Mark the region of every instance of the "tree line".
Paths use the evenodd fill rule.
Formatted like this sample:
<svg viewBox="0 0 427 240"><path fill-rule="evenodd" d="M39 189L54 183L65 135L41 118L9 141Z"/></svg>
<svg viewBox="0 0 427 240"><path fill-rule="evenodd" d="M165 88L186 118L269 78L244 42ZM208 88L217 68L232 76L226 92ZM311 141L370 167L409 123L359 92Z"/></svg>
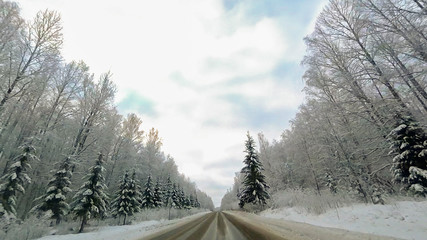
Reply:
<svg viewBox="0 0 427 240"><path fill-rule="evenodd" d="M138 185L138 179L156 179L159 191L174 192L180 199L176 201L174 207L181 208L188 207L187 200L190 206L213 209L212 200L205 193L200 191L190 179L179 173L173 157L164 154L161 149L162 141L157 130L152 127L147 133L141 130L142 120L135 114L131 113L123 117L114 105L116 88L111 79L113 74L106 72L96 79L83 61L66 62L60 53L63 41L61 18L57 12L48 10L40 11L31 21L26 21L21 17L19 6L13 2L0 0L0 186L0 218L7 217L25 219L33 208L43 200L46 204L39 209L50 209L53 218L59 220L71 210L80 216L89 216L80 212L74 206L77 200L87 203L84 199L96 194L101 199L114 199L120 189L132 183L134 187ZM90 215L101 216L110 205L101 206L101 200L91 201L100 205ZM172 179L176 187L171 190L159 186ZM141 199L138 207L143 208L144 189L141 189ZM125 174L128 169L133 169L131 176ZM55 207L49 208L54 201L58 203ZM117 185L121 181L125 181L126 185ZM155 204L165 203L163 198ZM70 193L76 195L75 199L71 199Z"/></svg>
<svg viewBox="0 0 427 240"><path fill-rule="evenodd" d="M261 132L258 137L259 143L259 157L264 166L264 172L272 192L295 188L311 190L320 196L326 189L334 194L339 192L350 195L365 202L384 203L384 196L401 193L422 196L427 196L427 137L426 133L427 115L427 73L427 24L427 2L418 0L330 0L317 18L314 31L304 39L307 49L303 62L306 100L300 107L289 128L283 132L280 139L269 142ZM233 195L241 182L240 176L236 176L235 185L229 194Z"/></svg>

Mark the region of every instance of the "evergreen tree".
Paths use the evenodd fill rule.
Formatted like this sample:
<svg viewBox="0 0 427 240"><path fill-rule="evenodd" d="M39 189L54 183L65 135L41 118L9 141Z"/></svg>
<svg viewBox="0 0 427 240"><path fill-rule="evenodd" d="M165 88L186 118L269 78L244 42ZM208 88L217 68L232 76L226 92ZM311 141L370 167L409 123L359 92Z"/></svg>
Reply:
<svg viewBox="0 0 427 240"><path fill-rule="evenodd" d="M145 189L142 195L142 207L145 208L152 208L156 207L155 202L152 183L151 176L152 175L149 175L145 186Z"/></svg>
<svg viewBox="0 0 427 240"><path fill-rule="evenodd" d="M195 193L194 202L194 207L196 208L200 208L201 206L200 202L199 202L197 197L197 193Z"/></svg>
<svg viewBox="0 0 427 240"><path fill-rule="evenodd" d="M178 194L178 190L176 185L177 184L173 183L171 194L169 201L170 206L174 208L180 208L179 198Z"/></svg>
<svg viewBox="0 0 427 240"><path fill-rule="evenodd" d="M119 216L124 216L123 225L125 225L127 216L130 216L139 211L139 203L138 198L140 195L136 182L135 177L135 172L130 178L127 170L119 184L119 189L116 193L116 198L112 201L113 216L115 217Z"/></svg>
<svg viewBox="0 0 427 240"><path fill-rule="evenodd" d="M180 209L185 207L185 194L182 188L178 185L177 188L177 201L179 205L179 207Z"/></svg>
<svg viewBox="0 0 427 240"><path fill-rule="evenodd" d="M190 197L188 196L186 196L184 202L184 208L187 209L191 209L192 206L191 205Z"/></svg>
<svg viewBox="0 0 427 240"><path fill-rule="evenodd" d="M38 158L35 154L35 148L29 143L25 143L18 148L22 150L22 153L17 156L13 159L13 163L9 166L7 171L5 175L0 178L0 217L4 216L4 217L8 216L14 218L16 217L16 206L17 196L18 192L25 194L24 184L32 182L30 178L26 172L28 168L31 168L29 162L33 160L38 160Z"/></svg>
<svg viewBox="0 0 427 240"><path fill-rule="evenodd" d="M170 200L172 195L173 189L173 185L171 181L170 176L168 176L165 186L164 191L163 202L166 207L170 205Z"/></svg>
<svg viewBox="0 0 427 240"><path fill-rule="evenodd" d="M66 195L72 190L68 187L72 184L70 180L72 175L71 168L72 168L71 161L70 157L67 157L64 161L59 167L59 169L55 172L53 177L48 184L48 188L43 196L37 199L42 199L42 203L35 208L43 211L47 211L51 210L52 214L51 218L56 220L56 224L59 224L64 216L68 213L69 206L66 200Z"/></svg>
<svg viewBox="0 0 427 240"><path fill-rule="evenodd" d="M83 184L75 195L72 210L76 217L80 217L82 221L80 226L79 233L83 231L84 227L91 218L95 218L104 217L106 213L107 207L107 200L108 198L104 191L106 189L105 180L103 176L103 173L105 170L103 166L103 155L100 153L94 167L89 168L89 173L86 177L87 181L83 183Z"/></svg>
<svg viewBox="0 0 427 240"><path fill-rule="evenodd" d="M265 177L262 173L263 168L255 149L255 143L248 131L247 136L247 140L245 144L246 149L245 150L246 155L244 161L245 166L242 168L241 172L244 177L242 184L242 189L239 195L239 205L242 209L246 203L261 204L265 204L267 199L269 199L269 195L267 192L268 186L265 181Z"/></svg>
<svg viewBox="0 0 427 240"><path fill-rule="evenodd" d="M172 208L174 208L179 209L180 207L179 199L178 195L178 191L177 187L174 182L173 184L170 193L170 195L168 199L168 203L167 207L169 208L169 221L170 219L170 212Z"/></svg>
<svg viewBox="0 0 427 240"><path fill-rule="evenodd" d="M130 208L131 210L131 214L135 213L140 211L140 206L142 203L142 195L141 190L140 192L141 187L138 182L136 177L136 173L134 170L132 176L130 179L129 185L130 192L131 204Z"/></svg>
<svg viewBox="0 0 427 240"><path fill-rule="evenodd" d="M401 119L399 126L392 130L388 136L392 144L391 146L392 150L389 154L394 154L392 169L395 181L406 184L410 191L417 195L426 196L427 194L427 137L423 129L410 117L408 116Z"/></svg>
<svg viewBox="0 0 427 240"><path fill-rule="evenodd" d="M159 207L158 208L163 206L163 202L162 197L163 199L163 194L161 184L159 178L157 178L156 185L154 189L154 203L155 207Z"/></svg>

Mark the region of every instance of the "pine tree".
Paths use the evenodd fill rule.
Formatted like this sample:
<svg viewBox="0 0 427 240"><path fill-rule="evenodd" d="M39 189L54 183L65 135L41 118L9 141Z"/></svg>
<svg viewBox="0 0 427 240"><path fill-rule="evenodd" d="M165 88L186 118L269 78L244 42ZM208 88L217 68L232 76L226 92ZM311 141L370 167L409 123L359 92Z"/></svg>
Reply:
<svg viewBox="0 0 427 240"><path fill-rule="evenodd" d="M265 181L265 177L262 173L263 168L255 149L255 143L248 131L247 136L247 140L245 144L246 149L245 150L246 155L244 161L245 166L242 168L241 173L243 174L244 178L242 183L243 187L239 195L239 205L242 209L246 203L260 204L264 205L269 198L269 194L267 192L268 186Z"/></svg>
<svg viewBox="0 0 427 240"><path fill-rule="evenodd" d="M171 198L171 202L173 207L179 209L180 207L178 188L176 184L173 184Z"/></svg>
<svg viewBox="0 0 427 240"><path fill-rule="evenodd" d="M72 211L76 217L80 217L82 221L80 226L79 233L83 231L84 227L91 218L95 218L104 217L106 213L107 207L107 200L108 198L104 191L106 189L105 180L103 176L103 173L105 170L103 166L103 155L99 154L98 158L94 166L89 169L89 173L86 177L87 181L83 183L83 184L75 195L74 199Z"/></svg>
<svg viewBox="0 0 427 240"><path fill-rule="evenodd" d="M157 178L156 185L154 189L154 201L155 207L157 207L158 208L163 206L163 202L162 197L163 199L163 194L161 184L159 178Z"/></svg>
<svg viewBox="0 0 427 240"><path fill-rule="evenodd" d="M70 157L67 157L64 161L59 167L59 168L54 174L53 179L49 180L48 187L45 194L41 197L37 199L42 199L42 203L35 208L44 211L51 211L52 213L51 218L56 220L56 224L59 224L64 216L66 215L69 209L69 206L66 200L66 195L72 190L68 187L72 184L70 180L72 175L71 168L72 168L71 161Z"/></svg>
<svg viewBox="0 0 427 240"><path fill-rule="evenodd" d="M169 206L170 204L170 200L172 193L173 189L173 185L171 181L170 176L168 176L165 186L164 191L163 202L165 207Z"/></svg>
<svg viewBox="0 0 427 240"><path fill-rule="evenodd" d="M139 211L138 193L137 186L134 179L134 173L131 179L129 176L127 170L119 184L119 189L116 193L116 198L113 200L112 204L113 216L115 217L119 216L124 216L123 225L125 225L127 216L130 216Z"/></svg>
<svg viewBox="0 0 427 240"><path fill-rule="evenodd" d="M423 129L410 117L408 116L401 119L399 126L392 130L388 136L392 144L391 146L392 150L390 153L395 155L393 159L393 164L391 169L394 175L394 181L406 184L408 190L416 195L427 196L427 137Z"/></svg>
<svg viewBox="0 0 427 240"><path fill-rule="evenodd" d="M145 189L142 195L142 207L147 209L156 207L155 203L154 194L152 190L153 186L152 185L151 175L149 175L145 186Z"/></svg>
<svg viewBox="0 0 427 240"><path fill-rule="evenodd" d="M172 208L180 209L180 205L179 200L177 187L174 182L173 184L170 193L170 195L168 199L168 203L167 207L169 208L169 218L168 218L170 221L170 213Z"/></svg>
<svg viewBox="0 0 427 240"><path fill-rule="evenodd" d="M177 188L177 201L180 209L185 207L185 194L182 188L178 185Z"/></svg>
<svg viewBox="0 0 427 240"><path fill-rule="evenodd" d="M142 202L142 195L141 190L140 192L141 187L138 182L136 177L136 173L134 170L131 178L129 186L130 191L131 203L131 210L132 214L140 211L140 206Z"/></svg>
<svg viewBox="0 0 427 240"><path fill-rule="evenodd" d="M30 178L26 172L28 168L31 168L29 162L34 160L38 160L38 158L35 154L35 148L29 143L25 143L18 148L22 150L22 153L17 156L13 159L13 163L9 166L7 172L4 176L0 178L0 217L4 217L8 216L12 218L16 218L16 206L17 196L18 192L25 194L24 184L32 182Z"/></svg>
<svg viewBox="0 0 427 240"><path fill-rule="evenodd" d="M184 208L187 209L191 209L192 206L191 205L190 197L188 196L186 196L184 202Z"/></svg>
<svg viewBox="0 0 427 240"><path fill-rule="evenodd" d="M194 202L194 207L196 208L200 208L201 206L200 202L199 202L197 197L197 193L195 193Z"/></svg>

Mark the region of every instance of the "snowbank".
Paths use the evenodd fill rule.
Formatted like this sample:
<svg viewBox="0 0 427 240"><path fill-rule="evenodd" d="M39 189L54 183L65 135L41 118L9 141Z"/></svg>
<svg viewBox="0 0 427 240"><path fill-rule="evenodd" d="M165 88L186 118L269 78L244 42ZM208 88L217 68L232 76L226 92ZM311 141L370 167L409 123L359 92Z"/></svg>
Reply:
<svg viewBox="0 0 427 240"><path fill-rule="evenodd" d="M162 226L164 221L146 221L134 225L116 226L102 227L95 231L91 232L78 234L57 235L53 235L42 237L37 240L81 240L85 239L98 240L124 240L140 239L144 234L146 232L157 227Z"/></svg>
<svg viewBox="0 0 427 240"><path fill-rule="evenodd" d="M406 239L422 240L427 239L427 201L420 202L406 201L403 201L388 205L369 205L359 204L349 207L345 207L329 210L323 214L317 215L309 214L303 210L295 207L291 208L269 209L260 213L261 216L307 223L318 226L344 229L354 231L401 238Z"/></svg>
<svg viewBox="0 0 427 240"><path fill-rule="evenodd" d="M94 231L90 232L77 234L57 235L52 235L46 236L36 240L85 240L89 239L92 240L136 240L151 233L159 228L175 223L184 219L192 218L207 213L206 212L195 214L181 219L167 220L156 220L144 221L133 225L115 226L101 227Z"/></svg>

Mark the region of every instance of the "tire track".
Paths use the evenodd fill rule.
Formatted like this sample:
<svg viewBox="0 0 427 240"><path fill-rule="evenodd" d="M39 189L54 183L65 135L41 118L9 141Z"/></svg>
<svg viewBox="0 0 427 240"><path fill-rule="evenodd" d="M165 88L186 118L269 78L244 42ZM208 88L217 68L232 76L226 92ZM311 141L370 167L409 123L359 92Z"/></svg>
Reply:
<svg viewBox="0 0 427 240"><path fill-rule="evenodd" d="M258 225L251 224L240 219L239 218L227 213L223 213L226 219L230 221L248 240L287 240L287 239L273 233Z"/></svg>
<svg viewBox="0 0 427 240"><path fill-rule="evenodd" d="M214 213L209 213L203 216L183 225L178 224L159 232L143 238L145 240L164 240L187 239L191 239L186 237L186 235L192 234L197 232L200 228L203 229L210 225L215 218L217 213L213 212ZM196 239L201 239L199 238L193 238Z"/></svg>

